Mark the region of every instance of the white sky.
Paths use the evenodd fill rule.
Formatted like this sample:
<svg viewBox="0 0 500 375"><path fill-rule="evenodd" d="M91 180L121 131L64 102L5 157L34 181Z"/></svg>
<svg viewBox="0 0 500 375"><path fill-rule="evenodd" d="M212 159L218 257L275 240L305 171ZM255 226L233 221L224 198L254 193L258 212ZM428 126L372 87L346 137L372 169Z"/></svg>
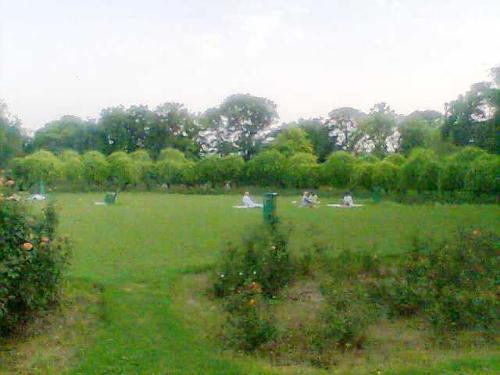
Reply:
<svg viewBox="0 0 500 375"><path fill-rule="evenodd" d="M291 121L303 117L324 116L335 107L352 106L367 111L375 102L386 101L399 113L408 113L417 109L442 109L445 102L466 91L471 83L488 79L488 69L500 62L500 1L496 0L350 0L162 0L39 0L0 0L0 97L28 128L35 129L65 114L96 118L102 108L115 105L146 104L152 107L167 101L182 102L195 113L217 105L227 96L234 93L250 93L276 101L282 121Z"/></svg>

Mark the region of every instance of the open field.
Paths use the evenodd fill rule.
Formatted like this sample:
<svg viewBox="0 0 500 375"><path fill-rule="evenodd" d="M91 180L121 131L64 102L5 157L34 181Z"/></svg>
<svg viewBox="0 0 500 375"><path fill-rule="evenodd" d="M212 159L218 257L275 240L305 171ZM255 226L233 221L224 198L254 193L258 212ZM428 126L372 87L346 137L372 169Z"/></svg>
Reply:
<svg viewBox="0 0 500 375"><path fill-rule="evenodd" d="M102 200L102 194L61 194L56 197L61 211L61 232L69 235L75 246L68 290L72 303L62 309L70 317L57 324L49 325L49 331L29 342L18 344L6 343L11 351L0 352L0 357L7 360L3 365L0 360L0 371L7 373L14 368L20 373L52 373L64 371L73 374L316 374L331 372L309 368L272 367L266 360L234 354L220 349L206 334L207 327L217 323L217 316L206 301L199 295L208 278L198 273L211 266L227 241L237 241L247 226L262 221L261 210L233 210L232 205L239 203L239 196L191 196L145 193L123 193L115 207L95 206L94 201ZM293 225L291 245L293 251L300 252L312 236L331 242L334 249L369 250L384 255L406 251L414 234L444 238L459 226L488 228L498 232L500 228L500 207L488 205L438 205L404 206L389 202L352 209L334 209L323 205L317 209L298 209L290 202L299 198L285 197L278 201L278 215ZM442 350L434 355L428 350L413 350L407 348L401 361L379 356L359 364L352 358L353 366L340 368L344 373L372 372L416 374L425 373L497 373L500 368L500 356L490 348L459 352ZM11 360L20 351L22 360ZM390 341L386 341L387 348L390 357ZM332 200L323 203L338 203Z"/></svg>

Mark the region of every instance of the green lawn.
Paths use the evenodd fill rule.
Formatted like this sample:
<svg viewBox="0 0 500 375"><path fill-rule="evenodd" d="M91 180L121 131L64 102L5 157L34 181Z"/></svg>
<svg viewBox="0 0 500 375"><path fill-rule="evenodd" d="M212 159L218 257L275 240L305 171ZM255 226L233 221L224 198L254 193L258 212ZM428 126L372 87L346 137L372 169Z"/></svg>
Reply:
<svg viewBox="0 0 500 375"><path fill-rule="evenodd" d="M231 208L240 201L238 196L190 196L147 193L125 193L120 195L118 205L109 207L94 205L94 201L102 200L102 194L61 194L56 197L61 211L61 233L68 234L74 243L74 256L71 269L70 289L76 301L79 293L99 294L95 317L99 320L81 331L86 338L68 340L75 354L70 364L63 365L69 373L80 374L304 374L317 374L326 372L305 368L274 368L262 360L222 351L203 334L206 327L185 314L182 306L175 303L186 290L182 280L186 272L212 264L227 241L238 240L245 227L262 221L261 210L242 210ZM278 201L279 216L293 225L291 247L298 252L314 237L329 240L337 250L348 247L354 250L363 249L388 254L407 250L412 236L417 233L438 238L446 236L459 225L487 228L498 231L500 227L500 209L496 206L460 205L404 206L389 202L352 209L335 209L323 206L317 209L296 208L291 202L295 198L285 197ZM445 357L438 363L431 364L437 373L495 373L500 367L497 355L478 353L468 353L464 358ZM56 371L50 357L37 354L37 347L31 351L40 357L29 373L52 373ZM419 357L404 370L409 374L428 373L418 369ZM79 322L73 322L75 331L80 329ZM400 370L388 369L396 374ZM88 289L97 286L96 292Z"/></svg>

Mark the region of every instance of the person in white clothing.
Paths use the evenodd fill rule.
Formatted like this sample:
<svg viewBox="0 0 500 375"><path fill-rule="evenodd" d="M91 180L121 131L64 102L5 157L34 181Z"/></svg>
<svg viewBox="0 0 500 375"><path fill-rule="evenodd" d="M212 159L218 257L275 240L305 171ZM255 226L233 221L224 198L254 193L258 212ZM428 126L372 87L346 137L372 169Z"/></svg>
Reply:
<svg viewBox="0 0 500 375"><path fill-rule="evenodd" d="M347 192L344 194L343 201L342 205L350 207L354 205L354 202L352 196L350 192Z"/></svg>
<svg viewBox="0 0 500 375"><path fill-rule="evenodd" d="M249 192L245 192L242 201L243 205L249 208L259 208L263 207L263 205L258 203L253 202L253 201L250 196Z"/></svg>

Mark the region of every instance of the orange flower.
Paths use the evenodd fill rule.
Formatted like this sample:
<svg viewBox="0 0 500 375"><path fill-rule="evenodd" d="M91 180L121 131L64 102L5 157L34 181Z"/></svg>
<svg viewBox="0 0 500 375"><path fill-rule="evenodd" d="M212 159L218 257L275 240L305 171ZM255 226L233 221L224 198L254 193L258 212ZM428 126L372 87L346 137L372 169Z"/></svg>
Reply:
<svg viewBox="0 0 500 375"><path fill-rule="evenodd" d="M33 246L30 242L25 242L22 246L24 250L28 251L32 250Z"/></svg>
<svg viewBox="0 0 500 375"><path fill-rule="evenodd" d="M50 241L48 237L45 236L41 238L42 243L49 243L49 241Z"/></svg>
<svg viewBox="0 0 500 375"><path fill-rule="evenodd" d="M476 229L476 231L475 229L472 233L474 236L478 236L482 233L480 231Z"/></svg>
<svg viewBox="0 0 500 375"><path fill-rule="evenodd" d="M254 306L256 304L256 300L252 298L252 299L249 300L249 305Z"/></svg>

